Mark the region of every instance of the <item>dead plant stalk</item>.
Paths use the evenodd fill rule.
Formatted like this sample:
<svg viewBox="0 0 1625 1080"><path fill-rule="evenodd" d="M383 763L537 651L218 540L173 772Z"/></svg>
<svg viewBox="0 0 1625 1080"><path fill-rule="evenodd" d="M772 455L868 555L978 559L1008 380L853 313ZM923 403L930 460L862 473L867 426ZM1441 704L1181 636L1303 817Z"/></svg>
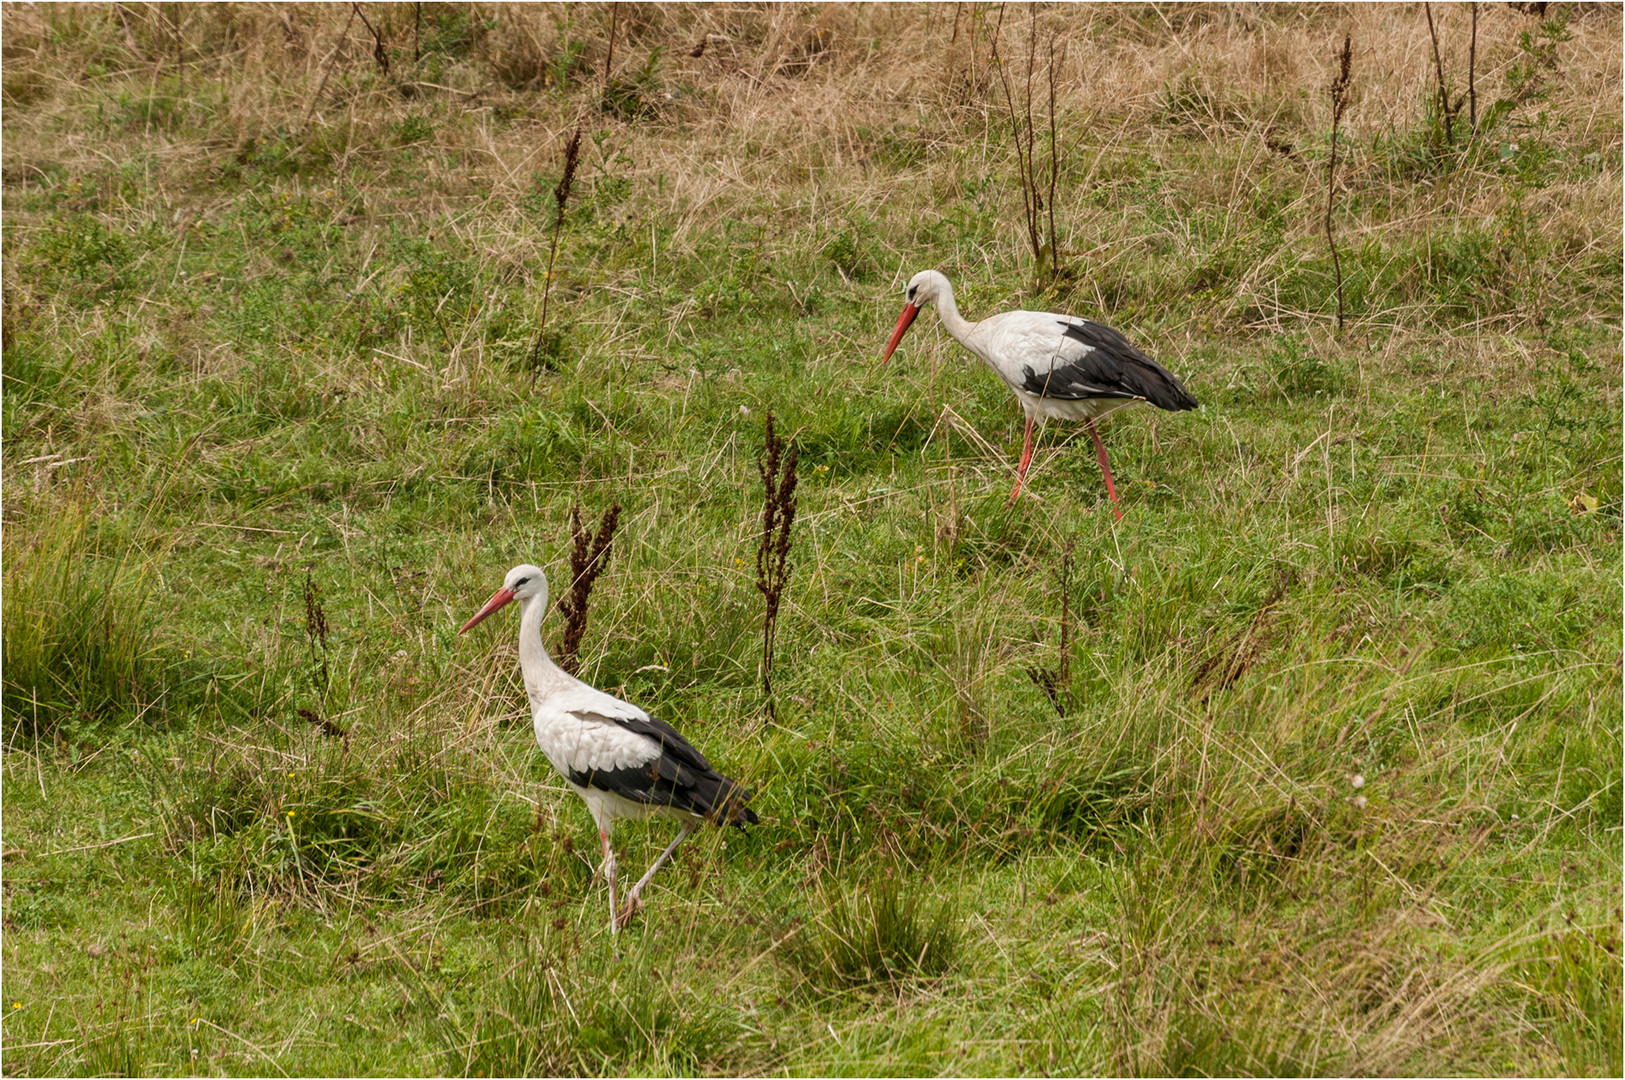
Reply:
<svg viewBox="0 0 1625 1080"><path fill-rule="evenodd" d="M1330 151L1327 175L1327 198L1324 225L1333 263L1336 281L1337 325L1339 333L1343 330L1345 317L1343 277L1332 225L1338 145L1337 139L1340 122L1347 104L1352 52L1350 35L1346 35L1339 57L1339 72L1329 89L1333 110Z"/></svg>
<svg viewBox="0 0 1625 1080"><path fill-rule="evenodd" d="M538 327L530 358L531 376L533 383L541 366L541 357L547 321L549 298L554 279L555 265L567 208L579 159L582 130L578 125L565 144L562 174L554 192L556 211L552 231L547 269L543 285L543 295Z"/></svg>
<svg viewBox="0 0 1625 1080"><path fill-rule="evenodd" d="M768 411L763 449L758 456L758 466L764 487L762 530L756 559L757 587L765 599L762 663L763 692L769 716L774 714L771 679L777 618L791 568L788 559L796 510L797 449L775 434L773 413Z"/></svg>
<svg viewBox="0 0 1625 1080"><path fill-rule="evenodd" d="M579 664L579 648L587 626L590 595L598 577L608 565L611 548L622 507L616 502L604 515L595 534L589 531L582 522L580 504L572 504L570 527L572 542L570 587L558 601L557 608L565 618L565 626L558 649L557 665L568 674L577 675Z"/></svg>
<svg viewBox="0 0 1625 1080"><path fill-rule="evenodd" d="M303 588L303 596L306 618L306 634L311 663L311 679L320 699L325 700L329 685L330 677L327 640L328 624L318 589L314 584L311 572L307 568Z"/></svg>
<svg viewBox="0 0 1625 1080"><path fill-rule="evenodd" d="M1051 34L1047 69L1049 114L1049 154L1047 188L1048 202L1041 190L1040 171L1036 163L1036 130L1032 114L1033 81L1038 48L1037 7L1032 6L1032 25L1022 114L1018 112L1003 61L997 63L1010 117L1017 158L1017 176L1023 199L1023 206L1029 242L1035 261L1035 279L1039 289L1061 277L1060 251L1056 235L1054 203L1058 171L1059 148L1056 117L1055 58L1056 36ZM1047 241L1043 232L1047 210Z"/></svg>

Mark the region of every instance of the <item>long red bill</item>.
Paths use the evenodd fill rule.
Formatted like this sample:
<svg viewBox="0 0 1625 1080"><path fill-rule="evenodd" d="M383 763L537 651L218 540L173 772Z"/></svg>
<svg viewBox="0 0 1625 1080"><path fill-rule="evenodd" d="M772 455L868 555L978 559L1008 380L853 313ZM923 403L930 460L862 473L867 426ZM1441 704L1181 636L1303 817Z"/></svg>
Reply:
<svg viewBox="0 0 1625 1080"><path fill-rule="evenodd" d="M911 302L905 304L881 360L882 365L887 362L903 336L919 312L920 308Z"/></svg>
<svg viewBox="0 0 1625 1080"><path fill-rule="evenodd" d="M513 590L505 586L492 595L488 602L470 619L459 629L459 634L464 633L515 599L515 594Z"/></svg>

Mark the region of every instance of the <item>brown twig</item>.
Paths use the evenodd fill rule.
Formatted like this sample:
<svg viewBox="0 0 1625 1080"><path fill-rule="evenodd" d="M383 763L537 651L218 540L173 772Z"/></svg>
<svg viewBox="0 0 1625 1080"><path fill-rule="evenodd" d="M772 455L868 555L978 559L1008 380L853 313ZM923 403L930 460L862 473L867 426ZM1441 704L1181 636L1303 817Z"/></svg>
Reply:
<svg viewBox="0 0 1625 1080"><path fill-rule="evenodd" d="M1006 5L1001 3L999 10L999 16L990 39L990 49L989 56L991 61L998 59L997 49L1002 31L1002 25Z"/></svg>
<svg viewBox="0 0 1625 1080"><path fill-rule="evenodd" d="M373 55L383 74L387 77L390 69L388 56L382 36L377 29L373 27L358 3L353 2L352 7L356 15L360 17L364 25L374 38L375 44Z"/></svg>
<svg viewBox="0 0 1625 1080"><path fill-rule="evenodd" d="M757 587L765 599L762 663L763 691L769 716L774 715L771 676L776 635L776 623L782 597L789 580L791 567L788 558L796 509L795 499L797 455L795 444L788 444L775 433L773 413L768 411L764 443L758 458L758 467L764 486L762 532L756 559Z"/></svg>
<svg viewBox="0 0 1625 1080"><path fill-rule="evenodd" d="M1022 192L1024 213L1030 247L1035 259L1037 283L1041 286L1055 279L1059 272L1058 254L1054 218L1054 196L1058 173L1058 144L1055 112L1054 55L1056 38L1051 36L1048 76L1050 100L1050 162L1048 192L1048 242L1046 246L1042 225L1046 208L1044 195L1040 193L1036 161L1036 130L1032 115L1032 80L1035 72L1037 43L1036 5L1033 5L1032 29L1024 101L1025 125L1014 104L1013 93L1002 63L997 66L1006 98L1018 161L1018 179Z"/></svg>
<svg viewBox="0 0 1625 1080"><path fill-rule="evenodd" d="M328 626L323 605L318 590L314 585L311 573L307 568L303 589L303 595L306 617L306 632L312 667L311 675L313 684L321 696L325 698L329 683L329 671L327 637Z"/></svg>
<svg viewBox="0 0 1625 1080"><path fill-rule="evenodd" d="M1431 11L1431 4L1425 1L1424 8L1432 42L1433 55L1435 62L1440 115L1446 147L1453 146L1453 138L1449 98L1442 66L1442 60L1437 33Z"/></svg>
<svg viewBox="0 0 1625 1080"><path fill-rule="evenodd" d="M1473 134L1477 134L1476 109L1476 85L1475 80L1476 58L1476 36L1478 17L1478 4L1474 2L1469 4L1471 16L1471 32L1469 50L1469 65L1468 86L1470 127Z"/></svg>
<svg viewBox="0 0 1625 1080"><path fill-rule="evenodd" d="M144 56L138 47L127 17L126 9L123 4L115 4L115 8L120 19L127 47L139 62L146 63Z"/></svg>
<svg viewBox="0 0 1625 1080"><path fill-rule="evenodd" d="M1337 161L1337 137L1341 118L1346 107L1352 54L1350 36L1346 35L1339 57L1339 73L1329 88L1333 109L1333 118L1327 183L1328 187L1324 226L1334 265L1337 297L1337 323L1339 332L1343 330L1345 313L1343 282L1339 255L1332 228L1332 218L1335 190L1335 172Z"/></svg>
<svg viewBox="0 0 1625 1080"><path fill-rule="evenodd" d="M323 75L316 92L312 99L300 128L301 133L307 128L321 99L331 73L333 63L347 41L349 30L352 25L357 11L356 7L352 5L351 12L337 43L326 62Z"/></svg>
<svg viewBox="0 0 1625 1080"><path fill-rule="evenodd" d="M301 707L296 710L296 714L329 737L342 738L347 734L346 730L322 715L315 709Z"/></svg>
<svg viewBox="0 0 1625 1080"><path fill-rule="evenodd" d="M566 620L558 650L557 665L571 676L577 673L579 647L587 626L590 595L598 577L608 565L612 543L622 508L617 502L603 516L596 534L590 532L582 523L579 502L571 509L571 534L572 542L570 587L557 603L557 608Z"/></svg>
<svg viewBox="0 0 1625 1080"><path fill-rule="evenodd" d="M1060 253L1055 222L1055 191L1058 178L1059 158L1059 147L1056 120L1055 77L1055 52L1057 37L1051 34L1048 74L1049 97L1050 155L1050 180L1048 192L1048 218L1052 276L1057 278L1061 275Z"/></svg>
<svg viewBox="0 0 1625 1080"><path fill-rule="evenodd" d="M604 71L604 81L606 86L611 78L612 62L616 31L618 23L619 5L612 5L612 19L609 31Z"/></svg>

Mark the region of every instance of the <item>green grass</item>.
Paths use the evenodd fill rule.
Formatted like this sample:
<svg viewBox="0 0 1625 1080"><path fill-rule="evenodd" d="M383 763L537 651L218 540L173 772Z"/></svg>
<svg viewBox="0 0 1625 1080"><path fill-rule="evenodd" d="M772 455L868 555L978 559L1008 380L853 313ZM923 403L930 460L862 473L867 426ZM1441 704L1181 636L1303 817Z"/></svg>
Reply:
<svg viewBox="0 0 1625 1080"><path fill-rule="evenodd" d="M1595 1073L1621 1069L1621 157L1617 12L1587 12L1520 43L1532 20L1483 9L1480 94L1524 94L1479 146L1448 153L1401 57L1425 55L1427 27L1396 8L1364 11L1337 213L1349 323L1339 337L1324 234L1324 101L1335 18L1130 9L1049 13L1087 82L1060 88L1066 155L1056 208L1072 276L1033 294L1000 92L986 84L990 24L951 26L947 10L654 9L620 24L613 81L604 83L605 11L403 6L380 13L393 64L383 76L358 25L311 108L345 12L186 9L173 34L144 10L73 8L5 11L4 1055L10 1073ZM573 502L626 508L582 650L582 676L676 724L724 770L757 788L758 829L696 836L651 885L645 912L612 952L591 819L534 748L509 620L455 633L515 563L535 560L561 581ZM1193 414L1126 413L1105 426L1126 518L1115 525L1086 433L1047 427L1022 502L1006 509L1021 416L1007 391L925 316L885 368L876 362L909 272L943 268L972 315L1026 305L1101 316L1182 375L1204 406ZM760 700L756 452L769 408L801 455L794 570L778 630L775 715ZM538 325L560 134L584 115L588 135L545 328ZM1070 685L1053 700L1040 681L1059 667L1060 552L1072 541ZM621 869L638 873L669 839L669 825L621 827ZM330 626L325 647L306 636L307 573ZM1023 56L1025 18L1000 48Z"/></svg>

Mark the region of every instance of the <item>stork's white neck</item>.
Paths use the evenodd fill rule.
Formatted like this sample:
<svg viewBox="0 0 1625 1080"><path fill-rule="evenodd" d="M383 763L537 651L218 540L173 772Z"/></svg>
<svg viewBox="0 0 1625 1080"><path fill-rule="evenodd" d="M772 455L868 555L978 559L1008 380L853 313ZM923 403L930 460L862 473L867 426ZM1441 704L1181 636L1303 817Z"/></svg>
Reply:
<svg viewBox="0 0 1625 1080"><path fill-rule="evenodd" d="M942 279L942 286L934 301L941 322L950 335L962 344L971 347L968 338L977 325L962 317L958 309L953 289L946 279Z"/></svg>
<svg viewBox="0 0 1625 1080"><path fill-rule="evenodd" d="M570 681L570 677L552 661L546 649L541 633L541 627L546 611L546 599L544 595L530 597L522 600L518 647L521 668L528 696L534 708L554 692Z"/></svg>

